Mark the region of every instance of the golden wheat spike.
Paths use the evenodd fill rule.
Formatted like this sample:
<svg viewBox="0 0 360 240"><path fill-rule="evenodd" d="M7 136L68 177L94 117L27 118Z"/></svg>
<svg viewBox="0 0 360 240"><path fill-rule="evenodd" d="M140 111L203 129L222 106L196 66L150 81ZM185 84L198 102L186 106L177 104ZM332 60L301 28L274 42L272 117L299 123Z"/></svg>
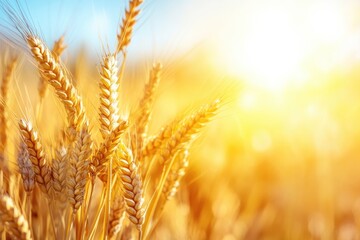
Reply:
<svg viewBox="0 0 360 240"><path fill-rule="evenodd" d="M199 132L217 113L220 107L220 100L216 100L210 104L203 106L202 108L186 118L184 120L170 138L166 141L158 154L158 156L160 163L165 164L170 160L172 156L174 156L178 149L183 145L190 143L191 141Z"/></svg>
<svg viewBox="0 0 360 240"><path fill-rule="evenodd" d="M112 204L110 212L108 228L108 236L110 239L116 237L116 236L121 230L123 226L123 222L125 218L126 206L123 197L118 197L116 198L115 198Z"/></svg>
<svg viewBox="0 0 360 240"><path fill-rule="evenodd" d="M66 48L66 46L64 43L64 36L61 36L57 41L56 40L52 49L53 57L54 55L55 60L59 62L60 60L61 55ZM46 81L47 80L42 77L41 76L43 74L40 74L40 80L39 83L38 88L40 100L40 102L42 101L46 94L47 86L48 85Z"/></svg>
<svg viewBox="0 0 360 240"><path fill-rule="evenodd" d="M84 129L77 133L76 140L73 147L71 147L69 159L69 166L67 172L66 184L67 188L67 196L69 201L73 208L73 211L75 214L80 207L84 199L85 191L85 186L88 179L88 176L90 164L90 158L92 151L92 142L90 136L86 129Z"/></svg>
<svg viewBox="0 0 360 240"><path fill-rule="evenodd" d="M189 153L187 149L182 149L175 157L175 159L171 170L166 180L162 192L163 190L163 195L166 200L170 200L176 193L180 184L181 179L182 179L186 172L186 170L189 164L188 157Z"/></svg>
<svg viewBox="0 0 360 240"><path fill-rule="evenodd" d="M170 138L175 130L176 125L178 121L173 121L173 122L167 125L160 130L157 135L152 137L148 139L145 145L142 149L141 154L142 158L147 157L151 157L156 154L156 153L160 148L165 141Z"/></svg>
<svg viewBox="0 0 360 240"><path fill-rule="evenodd" d="M17 159L19 170L20 173L23 181L23 185L26 192L30 193L34 189L35 181L35 172L34 172L32 164L30 160L29 155L27 148L27 146L25 143L21 142L19 148Z"/></svg>
<svg viewBox="0 0 360 240"><path fill-rule="evenodd" d="M30 160L32 164L35 175L35 179L38 184L40 188L44 193L51 194L52 184L52 178L51 169L48 164L45 155L40 139L37 132L33 128L31 123L22 119L19 122L20 131L24 142L26 144L29 155Z"/></svg>
<svg viewBox="0 0 360 240"><path fill-rule="evenodd" d="M117 160L120 166L120 175L122 183L124 195L126 206L126 211L128 215L129 220L136 226L139 231L141 231L141 227L144 221L145 210L143 206L144 200L143 195L142 182L141 177L132 155L131 151L126 146L121 143L119 147L120 148L118 152Z"/></svg>
<svg viewBox="0 0 360 240"><path fill-rule="evenodd" d="M43 78L47 80L49 84L53 86L57 95L60 99L64 105L68 115L70 126L75 129L81 126L88 121L85 115L85 110L80 96L74 86L69 79L66 72L61 64L56 60L51 52L41 40L41 39L35 36L29 35L27 37L27 42L34 57L37 62Z"/></svg>
<svg viewBox="0 0 360 240"><path fill-rule="evenodd" d="M7 120L8 122L7 115L8 94L9 86L10 82L13 77L16 67L18 60L17 58L13 58L6 66L2 77L2 82L0 90L2 101L0 104L0 131L1 129L0 138L0 153L3 155L7 144Z"/></svg>
<svg viewBox="0 0 360 240"><path fill-rule="evenodd" d="M140 158L142 148L144 144L144 140L146 139L148 129L148 125L151 119L151 109L153 105L154 101L154 96L159 84L162 67L163 66L159 63L153 65L152 69L150 70L149 79L148 83L145 86L144 93L142 98L139 103L138 109L136 112L136 117L134 121L134 126L136 134L133 138L133 140L136 140L132 147L137 150L137 155Z"/></svg>
<svg viewBox="0 0 360 240"><path fill-rule="evenodd" d="M59 59L66 48L67 46L65 44L64 35L62 35L59 39L54 42L54 45L52 49L52 52L56 60L60 60Z"/></svg>
<svg viewBox="0 0 360 240"><path fill-rule="evenodd" d="M100 109L99 107L100 115L100 130L104 140L105 140L118 125L119 118L118 95L118 90L119 86L118 79L118 69L116 57L115 55L106 55L103 60L100 73L101 77L99 85L101 93L100 94Z"/></svg>
<svg viewBox="0 0 360 240"><path fill-rule="evenodd" d="M121 121L119 124L111 133L107 138L100 146L93 156L92 161L92 168L91 170L93 175L95 175L105 171L105 165L113 155L118 147L120 141L121 136L125 131L128 127L128 123L125 121Z"/></svg>
<svg viewBox="0 0 360 240"><path fill-rule="evenodd" d="M136 22L136 19L140 12L139 6L143 3L143 0L130 0L129 3L129 7L130 8L126 9L124 18L122 19L122 23L120 27L120 32L117 36L118 41L117 52L124 52L126 47L129 45L131 40L132 36L133 29Z"/></svg>
<svg viewBox="0 0 360 240"><path fill-rule="evenodd" d="M55 157L52 162L53 187L54 191L55 197L61 201L65 201L66 200L65 195L66 197L65 189L66 191L66 176L68 168L67 169L68 163L68 157L67 151L64 147L60 147L55 153Z"/></svg>
<svg viewBox="0 0 360 240"><path fill-rule="evenodd" d="M6 195L0 195L0 222L1 222L3 226L5 226L7 232L15 239L29 240L32 239L31 234L31 230L30 230L28 222L17 206L15 204L12 198Z"/></svg>

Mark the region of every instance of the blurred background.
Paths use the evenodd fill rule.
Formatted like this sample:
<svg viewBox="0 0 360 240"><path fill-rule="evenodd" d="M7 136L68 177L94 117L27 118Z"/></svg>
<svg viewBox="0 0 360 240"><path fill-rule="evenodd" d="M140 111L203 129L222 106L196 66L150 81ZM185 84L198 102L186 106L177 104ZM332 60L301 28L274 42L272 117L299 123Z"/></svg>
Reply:
<svg viewBox="0 0 360 240"><path fill-rule="evenodd" d="M136 105L147 77L147 71L154 61L161 61L165 68L154 111L154 120L150 128L153 133L180 112L195 106L219 94L232 96L221 113L202 134L191 151L190 167L177 196L166 208L163 220L156 233L159 239L338 239L343 240L360 239L360 9L360 1L356 0L181 0L146 0L128 52L129 62L122 85L123 114ZM98 103L95 97L99 62L105 49L115 50L116 36L127 0L87 1L45 1L27 0L28 11L35 25L50 46L63 34L68 47L63 58L78 80L80 90L85 97L89 111L93 111L95 119ZM36 91L37 71L24 61L23 68L31 74L26 80L20 78L13 91ZM51 120L42 132L51 142ZM53 111L50 102L47 111ZM49 101L57 102L52 95ZM24 101L36 102L36 98Z"/></svg>

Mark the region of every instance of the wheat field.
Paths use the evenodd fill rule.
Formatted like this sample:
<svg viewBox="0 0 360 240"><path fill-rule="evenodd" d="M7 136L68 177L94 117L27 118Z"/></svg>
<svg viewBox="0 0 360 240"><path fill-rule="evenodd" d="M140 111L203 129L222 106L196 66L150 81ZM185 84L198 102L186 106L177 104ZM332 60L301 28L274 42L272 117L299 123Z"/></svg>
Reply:
<svg viewBox="0 0 360 240"><path fill-rule="evenodd" d="M341 70L333 69L327 74L311 74L312 82L284 90L267 89L248 83L237 75L225 74L221 64L232 65L215 54L212 59L212 45L195 48L184 57L176 56L167 63L156 59L142 67L140 61L130 61L132 54L131 47L143 15L148 9L145 0L127 0L125 8L119 15L121 20L109 43L100 38L101 52L97 58L89 57L89 49L75 51L66 33L58 32L55 41L45 41L41 29L32 19L25 2L3 0L0 4L4 17L0 25L0 96L0 227L1 239L219 239L224 240L247 239L334 239L344 240L360 239L360 201L359 155L360 129L358 125L360 104L359 71L360 62ZM218 49L224 51L225 43Z"/></svg>

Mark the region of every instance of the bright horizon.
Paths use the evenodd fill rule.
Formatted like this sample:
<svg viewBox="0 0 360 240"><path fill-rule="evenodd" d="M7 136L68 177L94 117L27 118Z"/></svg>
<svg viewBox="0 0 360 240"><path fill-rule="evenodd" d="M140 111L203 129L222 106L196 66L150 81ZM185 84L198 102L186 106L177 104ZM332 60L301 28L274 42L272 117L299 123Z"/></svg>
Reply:
<svg viewBox="0 0 360 240"><path fill-rule="evenodd" d="M355 65L360 62L360 20L355 13L360 12L360 3L354 0L312 1L276 1L198 0L170 1L155 0L144 2L142 14L137 25L129 52L129 58L140 58L167 59L187 53L196 48L206 48L210 59L222 74L244 79L251 84L264 87L272 91L282 90L289 85L300 86L317 74L321 74ZM29 12L35 25L41 26L40 31L49 45L61 35L65 33L66 42L72 51L82 46L96 51L90 51L94 57L101 56L102 46L109 46L110 50L114 49L118 29L127 1L112 0L108 1L81 1L74 3L70 0L45 2L34 0L26 0Z"/></svg>

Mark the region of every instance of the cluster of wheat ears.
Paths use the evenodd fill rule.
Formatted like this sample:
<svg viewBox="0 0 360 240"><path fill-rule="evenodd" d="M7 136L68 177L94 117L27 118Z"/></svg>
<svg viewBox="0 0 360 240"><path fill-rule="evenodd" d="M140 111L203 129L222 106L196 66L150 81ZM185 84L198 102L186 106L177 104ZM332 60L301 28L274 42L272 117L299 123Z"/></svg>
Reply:
<svg viewBox="0 0 360 240"><path fill-rule="evenodd" d="M0 229L3 238L26 239L108 239L112 238L125 239L149 239L160 218L165 205L175 194L188 165L189 147L199 132L218 112L222 104L221 100L217 98L189 114L175 119L165 126L156 134L151 137L148 133L148 126L151 118L155 92L158 87L162 69L161 63L155 63L150 71L143 95L136 108L131 110L127 120L120 116L119 83L123 77L127 48L131 41L133 29L140 11L143 0L130 0L121 23L117 37L117 46L115 51L104 54L100 68L99 80L100 104L97 117L89 117L78 91L69 72L61 61L61 55L65 48L64 37L60 38L50 50L40 37L36 34L14 9L5 4L3 8L15 25L29 49L40 74L38 91L40 102L43 101L49 84L66 111L65 129L59 123L59 134L50 151L42 141L41 134L25 116L18 116L19 138L15 142L17 151L16 156L8 156L6 149L9 144L6 128L8 120L8 86L11 81L19 60L15 57L9 60L4 68L1 89L2 103L0 113L0 155L1 159L0 184ZM102 138L97 140L92 136L93 126L89 119L98 119ZM11 161L17 162L15 169L10 166Z"/></svg>

